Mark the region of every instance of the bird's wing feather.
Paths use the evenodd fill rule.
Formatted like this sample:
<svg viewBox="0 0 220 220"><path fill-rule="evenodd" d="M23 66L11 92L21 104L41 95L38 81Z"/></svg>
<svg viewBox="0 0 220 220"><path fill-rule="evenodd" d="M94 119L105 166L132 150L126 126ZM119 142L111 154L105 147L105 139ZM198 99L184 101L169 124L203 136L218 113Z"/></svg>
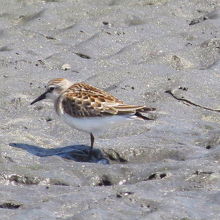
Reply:
<svg viewBox="0 0 220 220"><path fill-rule="evenodd" d="M63 93L60 102L62 102L62 107L64 112L74 117L94 117L108 115L113 115L130 114L135 113L138 111L143 111L147 107L142 106L126 105L120 100L108 93L104 91L84 83L76 83Z"/></svg>
<svg viewBox="0 0 220 220"><path fill-rule="evenodd" d="M120 100L109 93L105 91L90 85L85 83L76 83L72 85L68 90L74 91L76 94L77 92L81 93L85 92L85 93L89 92L89 94L93 94L95 96L99 96L100 98L104 98L110 102L121 103L123 103L124 102Z"/></svg>

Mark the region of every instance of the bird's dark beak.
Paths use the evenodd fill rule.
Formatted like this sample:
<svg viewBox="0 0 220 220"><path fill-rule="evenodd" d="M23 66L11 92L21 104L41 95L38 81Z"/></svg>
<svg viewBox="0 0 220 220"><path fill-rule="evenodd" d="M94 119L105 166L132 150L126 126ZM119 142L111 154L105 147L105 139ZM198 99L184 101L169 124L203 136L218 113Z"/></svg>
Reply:
<svg viewBox="0 0 220 220"><path fill-rule="evenodd" d="M31 105L33 105L33 104L46 98L46 94L49 92L47 91L45 92L33 101L32 100Z"/></svg>

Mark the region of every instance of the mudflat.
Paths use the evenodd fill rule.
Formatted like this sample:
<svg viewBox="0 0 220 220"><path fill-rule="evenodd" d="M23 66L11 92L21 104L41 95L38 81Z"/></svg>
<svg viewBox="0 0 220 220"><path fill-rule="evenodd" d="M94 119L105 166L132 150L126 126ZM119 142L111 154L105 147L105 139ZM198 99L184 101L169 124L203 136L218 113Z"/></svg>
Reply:
<svg viewBox="0 0 220 220"><path fill-rule="evenodd" d="M220 137L220 86L220 1L216 0L85 0L76 1L69 0L0 0L0 131L1 142L0 173L0 218L21 220L56 219L64 220L71 219L105 219L193 220L220 219ZM95 148L92 160L88 162L85 158L89 145L89 135L70 128L56 117L52 103L45 101L31 107L30 103L43 92L47 81L57 77L66 78L75 82L83 81L99 88L104 89L129 104L136 104L154 107L158 110L150 114L154 121L137 120L115 127L96 137Z"/></svg>

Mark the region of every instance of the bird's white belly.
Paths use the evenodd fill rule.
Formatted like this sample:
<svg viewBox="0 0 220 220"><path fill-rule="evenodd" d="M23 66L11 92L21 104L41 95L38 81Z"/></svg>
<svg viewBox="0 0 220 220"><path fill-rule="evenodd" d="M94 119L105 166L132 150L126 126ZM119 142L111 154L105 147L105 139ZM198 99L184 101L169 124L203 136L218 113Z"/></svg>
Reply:
<svg viewBox="0 0 220 220"><path fill-rule="evenodd" d="M64 113L60 115L61 119L65 121L68 125L76 129L86 132L91 133L95 133L107 128L112 125L116 124L121 123L130 119L131 119L130 115L120 115L122 116L117 115L101 117L90 117L76 118Z"/></svg>

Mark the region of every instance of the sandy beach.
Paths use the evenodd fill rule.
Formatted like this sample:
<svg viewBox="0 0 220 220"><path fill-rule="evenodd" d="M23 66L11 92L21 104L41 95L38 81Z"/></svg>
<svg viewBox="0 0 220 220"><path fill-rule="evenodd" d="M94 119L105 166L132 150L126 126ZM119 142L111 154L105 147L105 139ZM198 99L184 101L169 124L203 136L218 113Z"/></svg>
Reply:
<svg viewBox="0 0 220 220"><path fill-rule="evenodd" d="M73 220L101 219L135 220L216 220L220 219L220 80L220 0L113 0L12 0L6 1L0 0L0 131L1 142L0 173L0 219L9 220L37 220L44 219ZM94 153L91 162L84 159L90 143L88 134L70 128L56 116L51 102L43 101L31 106L31 102L42 93L48 80L57 77L66 78L74 82L83 81L111 93L127 103L155 107L157 111L150 114L155 120L149 121L136 120L110 129L96 137Z"/></svg>

